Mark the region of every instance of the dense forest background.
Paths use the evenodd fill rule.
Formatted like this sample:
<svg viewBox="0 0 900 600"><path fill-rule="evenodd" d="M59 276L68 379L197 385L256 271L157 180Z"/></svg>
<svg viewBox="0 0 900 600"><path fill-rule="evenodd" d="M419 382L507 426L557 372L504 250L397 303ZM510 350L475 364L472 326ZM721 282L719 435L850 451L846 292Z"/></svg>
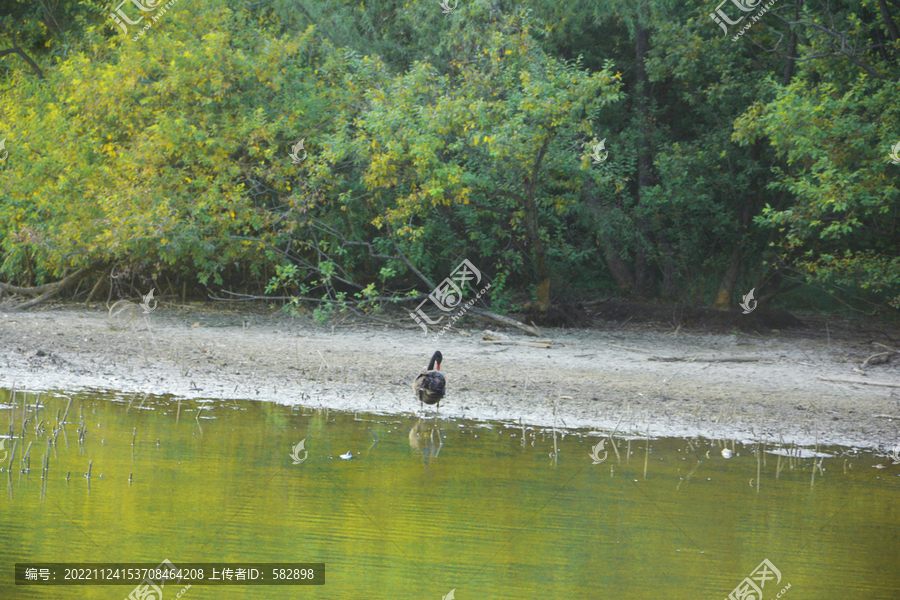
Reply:
<svg viewBox="0 0 900 600"><path fill-rule="evenodd" d="M866 311L900 309L900 167L888 155L900 138L900 0L808 0L742 1L599 0L585 1L399 0L125 0L0 0L0 159L0 281L11 292L64 280L68 295L96 297L110 281L153 282L164 294L204 288L347 302L423 294L467 258L490 282L489 307L501 313L530 301L541 310L574 299L608 295L729 308L753 287L761 306L790 290ZM608 156L600 163L590 156L602 139Z"/></svg>

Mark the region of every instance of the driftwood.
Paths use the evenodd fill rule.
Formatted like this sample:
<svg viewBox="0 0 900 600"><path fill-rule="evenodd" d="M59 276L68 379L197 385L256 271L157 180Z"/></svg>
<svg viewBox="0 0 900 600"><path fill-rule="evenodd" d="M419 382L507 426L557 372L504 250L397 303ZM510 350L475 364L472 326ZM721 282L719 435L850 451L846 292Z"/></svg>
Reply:
<svg viewBox="0 0 900 600"><path fill-rule="evenodd" d="M683 361L692 362L707 362L711 363L728 362L757 362L762 359L758 357L723 357L719 358L709 357L704 358L702 357L648 357L648 361L673 362Z"/></svg>
<svg viewBox="0 0 900 600"><path fill-rule="evenodd" d="M0 291L14 294L18 294L38 297L13 307L8 310L15 311L25 310L41 303L51 298L64 289L77 282L83 277L95 269L96 265L91 266L83 268L57 282L33 287L22 287L10 285L0 282Z"/></svg>
<svg viewBox="0 0 900 600"><path fill-rule="evenodd" d="M647 350L625 347L618 346L616 345L608 344L607 347L638 353L648 354L651 352Z"/></svg>
<svg viewBox="0 0 900 600"><path fill-rule="evenodd" d="M898 352L884 352L878 353L868 357L861 365L861 369L864 369L870 366L882 364L889 362L890 357Z"/></svg>
<svg viewBox="0 0 900 600"><path fill-rule="evenodd" d="M861 369L864 369L870 366L888 363L891 357L895 354L900 354L900 350L895 349L880 343L875 342L874 344L887 349L887 352L880 352L868 357L861 365Z"/></svg>
<svg viewBox="0 0 900 600"><path fill-rule="evenodd" d="M552 341L548 340L524 341L510 340L483 340L479 342L483 345L518 345L542 348L551 348L552 344Z"/></svg>
<svg viewBox="0 0 900 600"><path fill-rule="evenodd" d="M879 386L883 387L900 388L900 383L880 382L873 382L869 381L848 379L823 377L817 377L817 379L824 381L833 382L863 385Z"/></svg>
<svg viewBox="0 0 900 600"><path fill-rule="evenodd" d="M543 348L550 348L553 343L551 340L520 341L511 339L505 334L494 332L486 329L482 334L481 345L520 345Z"/></svg>
<svg viewBox="0 0 900 600"><path fill-rule="evenodd" d="M539 328L525 324L510 318L492 312L481 308L471 307L468 312L477 314L501 324L517 328L527 333L536 337L541 337L541 332Z"/></svg>

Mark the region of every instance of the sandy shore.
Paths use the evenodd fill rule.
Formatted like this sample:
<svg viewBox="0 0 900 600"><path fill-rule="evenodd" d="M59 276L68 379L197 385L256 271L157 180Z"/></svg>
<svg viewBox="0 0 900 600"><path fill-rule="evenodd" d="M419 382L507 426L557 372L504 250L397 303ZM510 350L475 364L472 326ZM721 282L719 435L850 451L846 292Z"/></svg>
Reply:
<svg viewBox="0 0 900 600"><path fill-rule="evenodd" d="M841 379L900 384L900 359L859 372L861 361L878 350L871 342L898 339L897 331L837 325L787 332L717 334L679 330L662 325L597 322L592 329L545 331L552 348L482 344L483 323L471 323L442 337L439 349L409 318L378 316L393 323L339 321L324 327L271 310L198 305L186 307L160 307L145 318L136 308L111 323L106 307L59 306L24 312L0 312L0 388L71 391L97 389L201 399L248 399L378 413L411 414L420 409L410 386L435 349L442 350L449 391L440 408L441 417L499 421L609 432L658 436L699 436L747 441L765 438L804 445L835 444L887 451L900 441L900 388L844 383ZM728 357L752 358L754 362L707 362ZM534 340L515 330L503 332L513 340ZM689 358L693 361L659 362L652 357Z"/></svg>

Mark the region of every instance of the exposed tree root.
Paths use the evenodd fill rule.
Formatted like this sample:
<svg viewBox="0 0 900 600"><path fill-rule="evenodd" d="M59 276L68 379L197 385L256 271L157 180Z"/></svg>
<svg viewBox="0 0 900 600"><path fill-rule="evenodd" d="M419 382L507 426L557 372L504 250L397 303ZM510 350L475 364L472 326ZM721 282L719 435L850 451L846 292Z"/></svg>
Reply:
<svg viewBox="0 0 900 600"><path fill-rule="evenodd" d="M96 264L81 269L57 282L33 287L20 287L0 282L0 291L13 294L32 296L37 296L36 298L14 306L6 310L15 311L26 310L42 303L56 295L61 291L77 282L86 275L97 268Z"/></svg>

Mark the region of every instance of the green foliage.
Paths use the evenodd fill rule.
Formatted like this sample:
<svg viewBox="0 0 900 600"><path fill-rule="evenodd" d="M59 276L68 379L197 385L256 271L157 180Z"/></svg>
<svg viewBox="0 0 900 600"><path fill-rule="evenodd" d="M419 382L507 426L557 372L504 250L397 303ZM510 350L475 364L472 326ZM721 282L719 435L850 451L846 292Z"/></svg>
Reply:
<svg viewBox="0 0 900 600"><path fill-rule="evenodd" d="M778 252L811 280L833 283L877 292L900 291L900 259L897 255L896 219L900 201L900 170L885 160L893 143L900 139L900 111L892 101L900 90L900 82L881 82L863 73L842 82L824 83L811 88L802 78L777 92L772 102L758 104L736 123L735 140L745 143L760 135L766 135L787 165L774 168L776 178L768 185L772 189L787 192L795 200L782 208L767 206L756 218L758 223L777 230L782 235Z"/></svg>
<svg viewBox="0 0 900 600"><path fill-rule="evenodd" d="M900 309L900 166L888 162L887 151L900 140L899 48L875 1L847 0L833 6L780 0L781 13L795 15L793 27L769 13L735 42L710 20L708 3L653 0L558 3L539 0L524 6L472 0L445 16L435 0L313 3L201 0L172 6L135 42L113 23L109 4L91 0L45 3L0 1L0 48L20 48L0 58L0 134L10 155L0 166L0 273L4 279L32 284L53 280L72 268L98 263L130 265L194 278L202 284L236 285L235 270L250 271L248 284L270 293L322 298L313 316L320 323L353 306L375 310L384 296L414 295L443 279L466 257L493 283L489 300L494 310L515 309L514 300L539 288L543 263L558 289L589 295L622 283L621 271L649 273L652 291L695 301L709 297L740 250L739 284L754 287L772 276L772 264L802 280L876 297ZM610 160L593 165L584 144L605 138ZM309 155L297 166L286 155L301 138ZM835 52L832 41L841 35L855 41L851 52Z"/></svg>

